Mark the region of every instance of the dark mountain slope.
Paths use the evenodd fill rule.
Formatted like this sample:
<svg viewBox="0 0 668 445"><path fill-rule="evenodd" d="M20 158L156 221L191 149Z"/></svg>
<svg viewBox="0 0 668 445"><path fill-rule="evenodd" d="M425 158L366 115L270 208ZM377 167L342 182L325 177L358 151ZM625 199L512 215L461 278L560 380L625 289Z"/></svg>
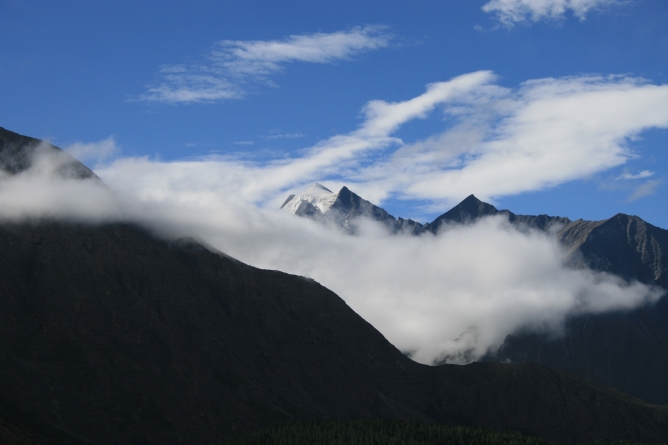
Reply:
<svg viewBox="0 0 668 445"><path fill-rule="evenodd" d="M0 444L5 445L94 445L93 443L67 432L48 422L42 421L33 415L22 413L15 409L11 409L4 405L0 405Z"/></svg>
<svg viewBox="0 0 668 445"><path fill-rule="evenodd" d="M633 279L647 283L655 283L668 289L668 231L654 226L635 216L619 214L607 220L588 224L582 234L574 240L571 246L582 254L588 266L598 270L614 273L628 280Z"/></svg>
<svg viewBox="0 0 668 445"><path fill-rule="evenodd" d="M606 437L658 442L668 440L668 407L652 407L622 394L537 365L507 365L491 363L456 366L428 367L408 360L334 294L309 279L253 268L187 240L169 242L155 238L140 228L119 224L95 227L54 224L0 225L0 400L0 404L99 444L204 444L230 433L288 419L375 417L445 421L520 430L555 440L585 440Z"/></svg>
<svg viewBox="0 0 668 445"><path fill-rule="evenodd" d="M656 305L644 307L631 311L573 318L567 322L564 338L554 339L534 334L519 334L508 337L496 357L497 361L536 362L558 369L566 370L641 398L653 403L668 404L668 297L664 296ZM606 221L594 222L577 221L565 227L560 233L562 240L575 252L574 263L615 274L629 280L633 279L668 289L668 231L653 226L636 217L620 214Z"/></svg>
<svg viewBox="0 0 668 445"><path fill-rule="evenodd" d="M532 216L530 215L518 215L505 209L500 211L493 206L480 200L473 195L470 195L457 205L430 223L425 224L424 229L433 233L437 233L445 224L470 224L483 217L498 215L505 215L511 223L521 228L529 227L539 230L547 230L557 225L562 226L572 223L568 218L556 217L545 215Z"/></svg>
<svg viewBox="0 0 668 445"><path fill-rule="evenodd" d="M346 227L351 227L353 218L362 217L370 218L382 223L391 229L396 230L396 219L384 210L357 195L344 186L338 193L335 201L325 214L328 217L333 219L338 223Z"/></svg>
<svg viewBox="0 0 668 445"><path fill-rule="evenodd" d="M0 127L0 170L10 174L17 174L25 171L34 165L34 160L37 155L50 155L56 157L55 161L59 164L56 172L61 176L67 178L78 179L97 178L97 176L88 168L76 159L59 148L43 141L15 133Z"/></svg>
<svg viewBox="0 0 668 445"><path fill-rule="evenodd" d="M455 223L464 224L471 223L482 217L494 215L500 213L495 207L479 200L474 195L470 195L453 208L437 218L432 222L425 225L425 229L436 234L443 224Z"/></svg>
<svg viewBox="0 0 668 445"><path fill-rule="evenodd" d="M324 215L325 217L333 220L338 224L349 229L354 233L355 231L355 219L362 217L371 219L381 223L392 233L409 233L418 234L423 232L423 225L410 219L396 218L381 208L362 198L344 186L338 193L336 200Z"/></svg>

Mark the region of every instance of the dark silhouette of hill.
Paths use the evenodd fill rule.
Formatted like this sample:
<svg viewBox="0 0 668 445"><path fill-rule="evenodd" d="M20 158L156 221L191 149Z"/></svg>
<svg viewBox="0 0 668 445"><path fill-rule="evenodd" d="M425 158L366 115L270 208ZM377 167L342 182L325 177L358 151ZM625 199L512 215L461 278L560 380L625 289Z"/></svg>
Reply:
<svg viewBox="0 0 668 445"><path fill-rule="evenodd" d="M0 225L0 340L0 402L5 406L97 444L181 443L204 444L231 433L291 419L338 418L387 418L454 423L522 431L553 440L565 441L618 438L655 442L668 440L668 407L656 407L570 375L532 364L514 365L491 363L429 367L409 360L333 293L309 279L250 267L189 240L165 241L140 228L122 224L91 226L42 223Z"/></svg>
<svg viewBox="0 0 668 445"><path fill-rule="evenodd" d="M94 178L99 179L95 173L79 161L59 148L41 140L21 135L10 131L0 127L0 170L10 174L19 174L33 167L36 155L51 155L57 157L58 166L56 173L60 176L65 178L80 179Z"/></svg>

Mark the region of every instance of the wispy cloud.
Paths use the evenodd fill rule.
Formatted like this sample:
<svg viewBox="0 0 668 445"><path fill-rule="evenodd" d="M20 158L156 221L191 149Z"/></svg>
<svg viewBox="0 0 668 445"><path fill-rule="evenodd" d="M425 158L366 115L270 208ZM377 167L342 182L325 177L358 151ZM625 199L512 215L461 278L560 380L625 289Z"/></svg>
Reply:
<svg viewBox="0 0 668 445"><path fill-rule="evenodd" d="M652 195L656 192L657 187L663 182L659 179L653 180L648 181L637 187L633 193L628 199L629 203L630 202Z"/></svg>
<svg viewBox="0 0 668 445"><path fill-rule="evenodd" d="M492 200L505 196L544 189L569 181L582 179L625 163L634 156L627 143L648 128L668 128L668 85L654 85L640 79L624 77L585 76L531 80L512 88L498 87L494 73L479 71L429 85L423 94L400 102L371 101L363 107L364 120L356 130L331 137L301 151L298 157L256 161L216 157L160 163L149 159L125 158L95 169L102 178L119 187L150 194L173 187L172 193L178 194L178 184L185 180L191 189L233 191L248 200L262 205L277 206L290 193L311 182L329 181L332 186L348 185L371 201L381 205L385 198L417 199L431 203L433 212L439 211L473 193L481 199ZM405 141L393 136L400 127L411 120L427 118L438 107L448 118L441 131L421 140Z"/></svg>
<svg viewBox="0 0 668 445"><path fill-rule="evenodd" d="M253 145L253 141L247 140L241 140L243 141L238 141L232 142L236 145Z"/></svg>
<svg viewBox="0 0 668 445"><path fill-rule="evenodd" d="M651 171L647 170L643 170L636 174L632 174L628 172L625 172L616 179L633 180L640 179L650 177L654 175L655 173Z"/></svg>
<svg viewBox="0 0 668 445"><path fill-rule="evenodd" d="M269 140L278 139L292 139L301 138L305 137L305 135L301 133L297 132L299 133L288 133L274 134L266 136L265 135L265 139Z"/></svg>
<svg viewBox="0 0 668 445"><path fill-rule="evenodd" d="M232 190L250 201L274 205L289 188L300 187L305 183L332 178L339 180L355 180L359 184L370 181L374 184L366 189L373 193L369 198L378 201L386 177L381 180L361 169L370 155L400 146L404 143L392 135L401 125L413 119L424 118L438 106L474 95L495 79L491 72L481 71L460 76L448 81L430 84L425 93L406 101L391 103L379 100L369 102L364 108L365 119L359 128L349 133L334 136L304 150L302 156L257 164L238 160L227 160L215 158L169 162L158 162L143 158L129 158L117 160L112 165L100 166L96 169L106 180L123 188L129 184L120 177L137 174L141 184L135 184L142 193L152 194L156 190L171 188L181 181L187 181L190 186L212 191L216 188ZM389 188L384 192L392 192L395 188ZM397 184L405 185L402 178Z"/></svg>
<svg viewBox="0 0 668 445"><path fill-rule="evenodd" d="M347 60L366 51L387 47L392 37L380 26L365 26L332 33L317 33L306 35L293 35L283 40L261 41L249 41L225 40L217 43L204 60L197 64L189 65L171 65L163 67L159 73L159 80L148 88L139 100L177 104L211 102L243 98L253 85L271 83L270 77L281 71L287 63L299 62L327 64L340 60Z"/></svg>
<svg viewBox="0 0 668 445"><path fill-rule="evenodd" d="M75 157L85 162L98 162L103 161L120 153L120 149L117 144L114 137L112 136L100 141L91 143L84 143L78 142L69 146L65 150Z"/></svg>
<svg viewBox="0 0 668 445"><path fill-rule="evenodd" d="M590 11L610 6L621 3L621 0L491 0L482 7L483 12L494 14L497 19L504 25L510 27L517 23L526 22L537 22L543 20L558 20L564 18L567 12L570 11L582 21Z"/></svg>

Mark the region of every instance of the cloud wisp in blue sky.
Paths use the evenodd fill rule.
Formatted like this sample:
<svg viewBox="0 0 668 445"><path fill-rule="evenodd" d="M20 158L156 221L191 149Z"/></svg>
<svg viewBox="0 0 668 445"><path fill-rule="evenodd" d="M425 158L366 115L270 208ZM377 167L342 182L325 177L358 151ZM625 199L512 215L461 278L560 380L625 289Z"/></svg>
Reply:
<svg viewBox="0 0 668 445"><path fill-rule="evenodd" d="M203 62L192 65L169 65L161 68L158 82L148 87L140 99L145 101L181 104L218 101L243 98L247 94L249 89L258 84L274 85L270 78L281 71L286 64L297 62L326 64L341 60L347 60L359 54L388 46L392 36L386 32L385 27L368 25L363 27L356 27L349 30L330 33L317 33L306 35L294 35L282 40L260 41L247 41L225 40L217 43Z"/></svg>
<svg viewBox="0 0 668 445"><path fill-rule="evenodd" d="M518 23L529 22L538 22L544 20L562 20L569 11L581 20L585 20L586 16L590 11L611 6L622 2L619 0L491 0L482 7L483 11L494 15L504 26L511 27Z"/></svg>

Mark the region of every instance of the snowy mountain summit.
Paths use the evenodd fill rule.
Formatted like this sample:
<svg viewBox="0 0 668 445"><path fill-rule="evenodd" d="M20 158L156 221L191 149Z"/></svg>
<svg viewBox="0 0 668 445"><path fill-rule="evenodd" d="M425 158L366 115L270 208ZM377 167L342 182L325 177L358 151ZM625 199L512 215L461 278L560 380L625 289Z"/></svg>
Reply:
<svg viewBox="0 0 668 445"><path fill-rule="evenodd" d="M280 208L299 216L307 217L341 226L350 233L356 233L356 220L362 217L371 219L384 225L392 233L407 231L417 233L422 232L422 225L412 220L397 219L381 208L362 198L344 186L336 194L319 183L314 183L300 193L290 195Z"/></svg>
<svg viewBox="0 0 668 445"><path fill-rule="evenodd" d="M338 194L333 192L322 185L318 183L314 183L299 194L291 194L283 204L281 208L291 213L301 216L320 216L325 214L336 201Z"/></svg>

